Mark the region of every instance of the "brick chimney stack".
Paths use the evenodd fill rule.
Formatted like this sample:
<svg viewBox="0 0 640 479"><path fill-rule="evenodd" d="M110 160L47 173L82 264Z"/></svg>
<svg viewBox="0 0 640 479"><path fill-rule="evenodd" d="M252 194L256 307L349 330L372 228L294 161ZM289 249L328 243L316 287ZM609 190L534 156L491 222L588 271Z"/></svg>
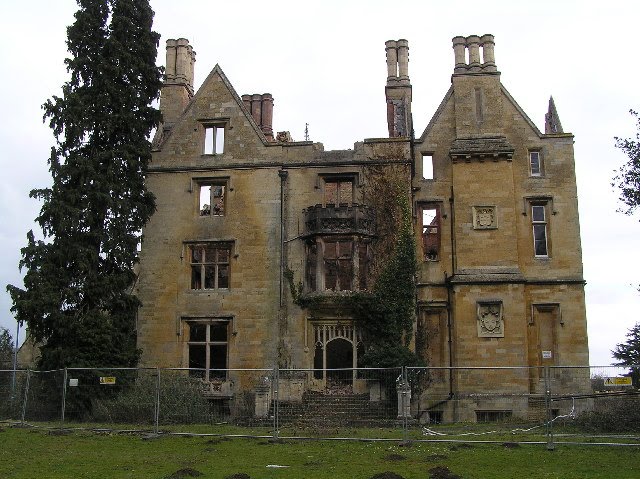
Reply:
<svg viewBox="0 0 640 479"><path fill-rule="evenodd" d="M273 96L269 93L263 93L265 94L242 95L242 100L245 107L251 114L254 120L265 136L268 141L274 141L272 125L273 113Z"/></svg>
<svg viewBox="0 0 640 479"><path fill-rule="evenodd" d="M385 93L387 106L387 118L389 137L403 137L410 136L412 131L411 108L412 89L408 72L409 52L408 40L403 39L398 40L390 40L385 43L387 67L387 81L385 89Z"/></svg>

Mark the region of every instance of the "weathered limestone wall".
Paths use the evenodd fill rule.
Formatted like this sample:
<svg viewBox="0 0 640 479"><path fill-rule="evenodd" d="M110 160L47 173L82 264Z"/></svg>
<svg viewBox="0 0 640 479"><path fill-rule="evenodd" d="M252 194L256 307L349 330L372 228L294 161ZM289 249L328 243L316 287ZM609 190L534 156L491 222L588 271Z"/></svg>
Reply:
<svg viewBox="0 0 640 479"><path fill-rule="evenodd" d="M416 213L416 240L420 246L421 230L420 206L436 204L441 208L441 245L439 261L423 261L419 266L418 295L420 309L440 311L440 317L446 317L447 287L444 276L451 277L451 303L452 357L454 366L512 366L533 367L589 364L581 251L572 134L542 134L515 102L500 82L500 74L496 71L492 36L484 65L480 64L474 52L488 37L454 37L456 65L450 90L424 132L416 142L416 174L413 182ZM459 372L454 377L454 392L540 392L540 377L521 369L507 372L486 370ZM502 308L503 335L482 338L479 332L479 303L499 303ZM544 204L546 209L548 257L534 256L531 204ZM484 229L475 223L474 208L488 205L495 214L494 224ZM539 152L544 171L538 176L531 175L529 157L531 151ZM423 179L422 155L433 155L433 179ZM565 388L583 389L586 381L578 379L557 382ZM448 380L443 375L440 382L431 386L434 391ZM440 345L444 350L437 357L447 357L448 345ZM470 62L466 63L464 48L470 48ZM423 255L419 245L418 258Z"/></svg>
<svg viewBox="0 0 640 479"><path fill-rule="evenodd" d="M184 79L166 82L161 107L172 117L155 143L157 147L147 178L149 188L157 197L157 211L145 229L138 293L143 305L139 310L138 333L143 365L188 367L189 318L231 318L228 340L228 368L296 367L307 368L314 366L313 321L351 322L348 312L335 307L310 311L296 306L282 273L291 270L294 284L305 283L307 263L305 209L324 204L324 177L354 178L352 203L366 203L365 192L371 168L409 168L412 153L407 133L411 127L411 86L408 75L408 44L403 40L387 42L388 76L386 86L390 138L366 140L350 150L325 151L320 143L273 141L270 107L273 99L269 94L238 96L220 68L215 67L193 98L187 85L194 58L182 44ZM454 37L455 64L451 87L423 134L415 142L415 158L412 196L418 260L418 335L437 327L423 356L438 366L520 366L521 370L479 370L455 372L452 383L455 393L501 392L523 394L540 393L541 376L524 368L588 364L584 293L572 134L542 134L503 87L495 63L493 36ZM232 243L229 289L191 289L189 244L216 241ZM421 207L434 204L439 207L440 245L437 261L424 260ZM208 182L226 186L224 216L199 215L199 186ZM531 209L533 203L546 206L548 256L534 256ZM214 126L224 129L224 152L204 155L205 129ZM427 393L448 394L449 373L437 373ZM531 175L529 153L539 152L543 174ZM433 156L433 179L423 179L422 156ZM557 377L557 387L582 387L586 381ZM491 404L469 402L463 409L470 415L474 408L491 409ZM524 401L513 408L526 413ZM274 137L287 140L286 132Z"/></svg>

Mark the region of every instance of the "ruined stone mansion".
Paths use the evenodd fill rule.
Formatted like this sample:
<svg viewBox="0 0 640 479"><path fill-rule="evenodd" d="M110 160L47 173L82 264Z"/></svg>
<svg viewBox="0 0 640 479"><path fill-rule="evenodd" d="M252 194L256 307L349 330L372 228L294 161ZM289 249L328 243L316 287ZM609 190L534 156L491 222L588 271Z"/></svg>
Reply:
<svg viewBox="0 0 640 479"><path fill-rule="evenodd" d="M142 349L142 366L201 368L203 379L212 384L211 394L227 398L256 386L233 369L280 367L317 370L303 385L320 391L327 383L326 369L358 367L358 357L368 346L359 324L334 298L370 288L372 264L389 252L380 247L386 233L378 228L385 213L367 192L373 180L400 179L410 202L419 263L416 277L417 303L412 346L431 368L528 366L521 370L469 370L465 374L438 369L424 394L456 395L501 391L524 395L542 393L541 366L589 364L583 276L572 134L564 132L552 99L541 132L501 83L494 56L494 36L453 37L454 62L450 87L424 131L414 134L408 41L386 41L386 105L380 105L380 115L387 115L388 138L358 139L352 150L325 151L321 143L293 140L287 131L273 132L273 96L267 93L239 95L218 65L195 92L193 84L195 53L186 39L166 41L166 77L159 101L164 120L155 137L153 158L147 174L147 187L156 196L157 210L145 229L137 292L142 303L137 320L138 347ZM483 402L481 395L466 404L470 420L474 410L525 409L527 404L510 405ZM293 297L290 282L305 294L324 298L313 307L300 307ZM353 378L352 390L366 392L367 385ZM294 401L300 392L284 387L281 392ZM557 376L558 388L571 382Z"/></svg>

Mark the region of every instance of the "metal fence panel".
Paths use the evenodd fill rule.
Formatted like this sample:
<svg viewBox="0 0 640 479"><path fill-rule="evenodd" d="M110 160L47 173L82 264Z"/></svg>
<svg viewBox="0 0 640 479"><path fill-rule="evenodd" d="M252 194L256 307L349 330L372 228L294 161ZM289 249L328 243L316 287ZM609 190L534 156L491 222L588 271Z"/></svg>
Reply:
<svg viewBox="0 0 640 479"><path fill-rule="evenodd" d="M118 368L104 368L96 369L74 368L66 370L65 393L65 423L79 423L114 426L119 425L125 425L129 427L149 427L154 425L156 397L156 369Z"/></svg>
<svg viewBox="0 0 640 479"><path fill-rule="evenodd" d="M170 368L71 369L51 371L0 371L0 420L74 426L230 435L292 437L475 441L541 442L553 449L555 443L600 441L640 445L640 393L634 368L609 367L428 367L337 369L281 369L277 368L209 370Z"/></svg>
<svg viewBox="0 0 640 479"><path fill-rule="evenodd" d="M24 402L26 381L28 372L24 370L0 370L0 420L20 420L22 416L22 406Z"/></svg>

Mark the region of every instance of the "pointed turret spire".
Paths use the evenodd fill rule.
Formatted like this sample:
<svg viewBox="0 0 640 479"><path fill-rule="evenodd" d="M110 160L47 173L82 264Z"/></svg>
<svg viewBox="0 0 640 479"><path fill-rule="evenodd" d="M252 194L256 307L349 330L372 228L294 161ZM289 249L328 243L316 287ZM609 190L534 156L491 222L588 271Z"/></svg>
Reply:
<svg viewBox="0 0 640 479"><path fill-rule="evenodd" d="M554 101L552 96L550 96L548 111L545 115L545 133L548 134L559 133L563 133L563 129L556 109Z"/></svg>

